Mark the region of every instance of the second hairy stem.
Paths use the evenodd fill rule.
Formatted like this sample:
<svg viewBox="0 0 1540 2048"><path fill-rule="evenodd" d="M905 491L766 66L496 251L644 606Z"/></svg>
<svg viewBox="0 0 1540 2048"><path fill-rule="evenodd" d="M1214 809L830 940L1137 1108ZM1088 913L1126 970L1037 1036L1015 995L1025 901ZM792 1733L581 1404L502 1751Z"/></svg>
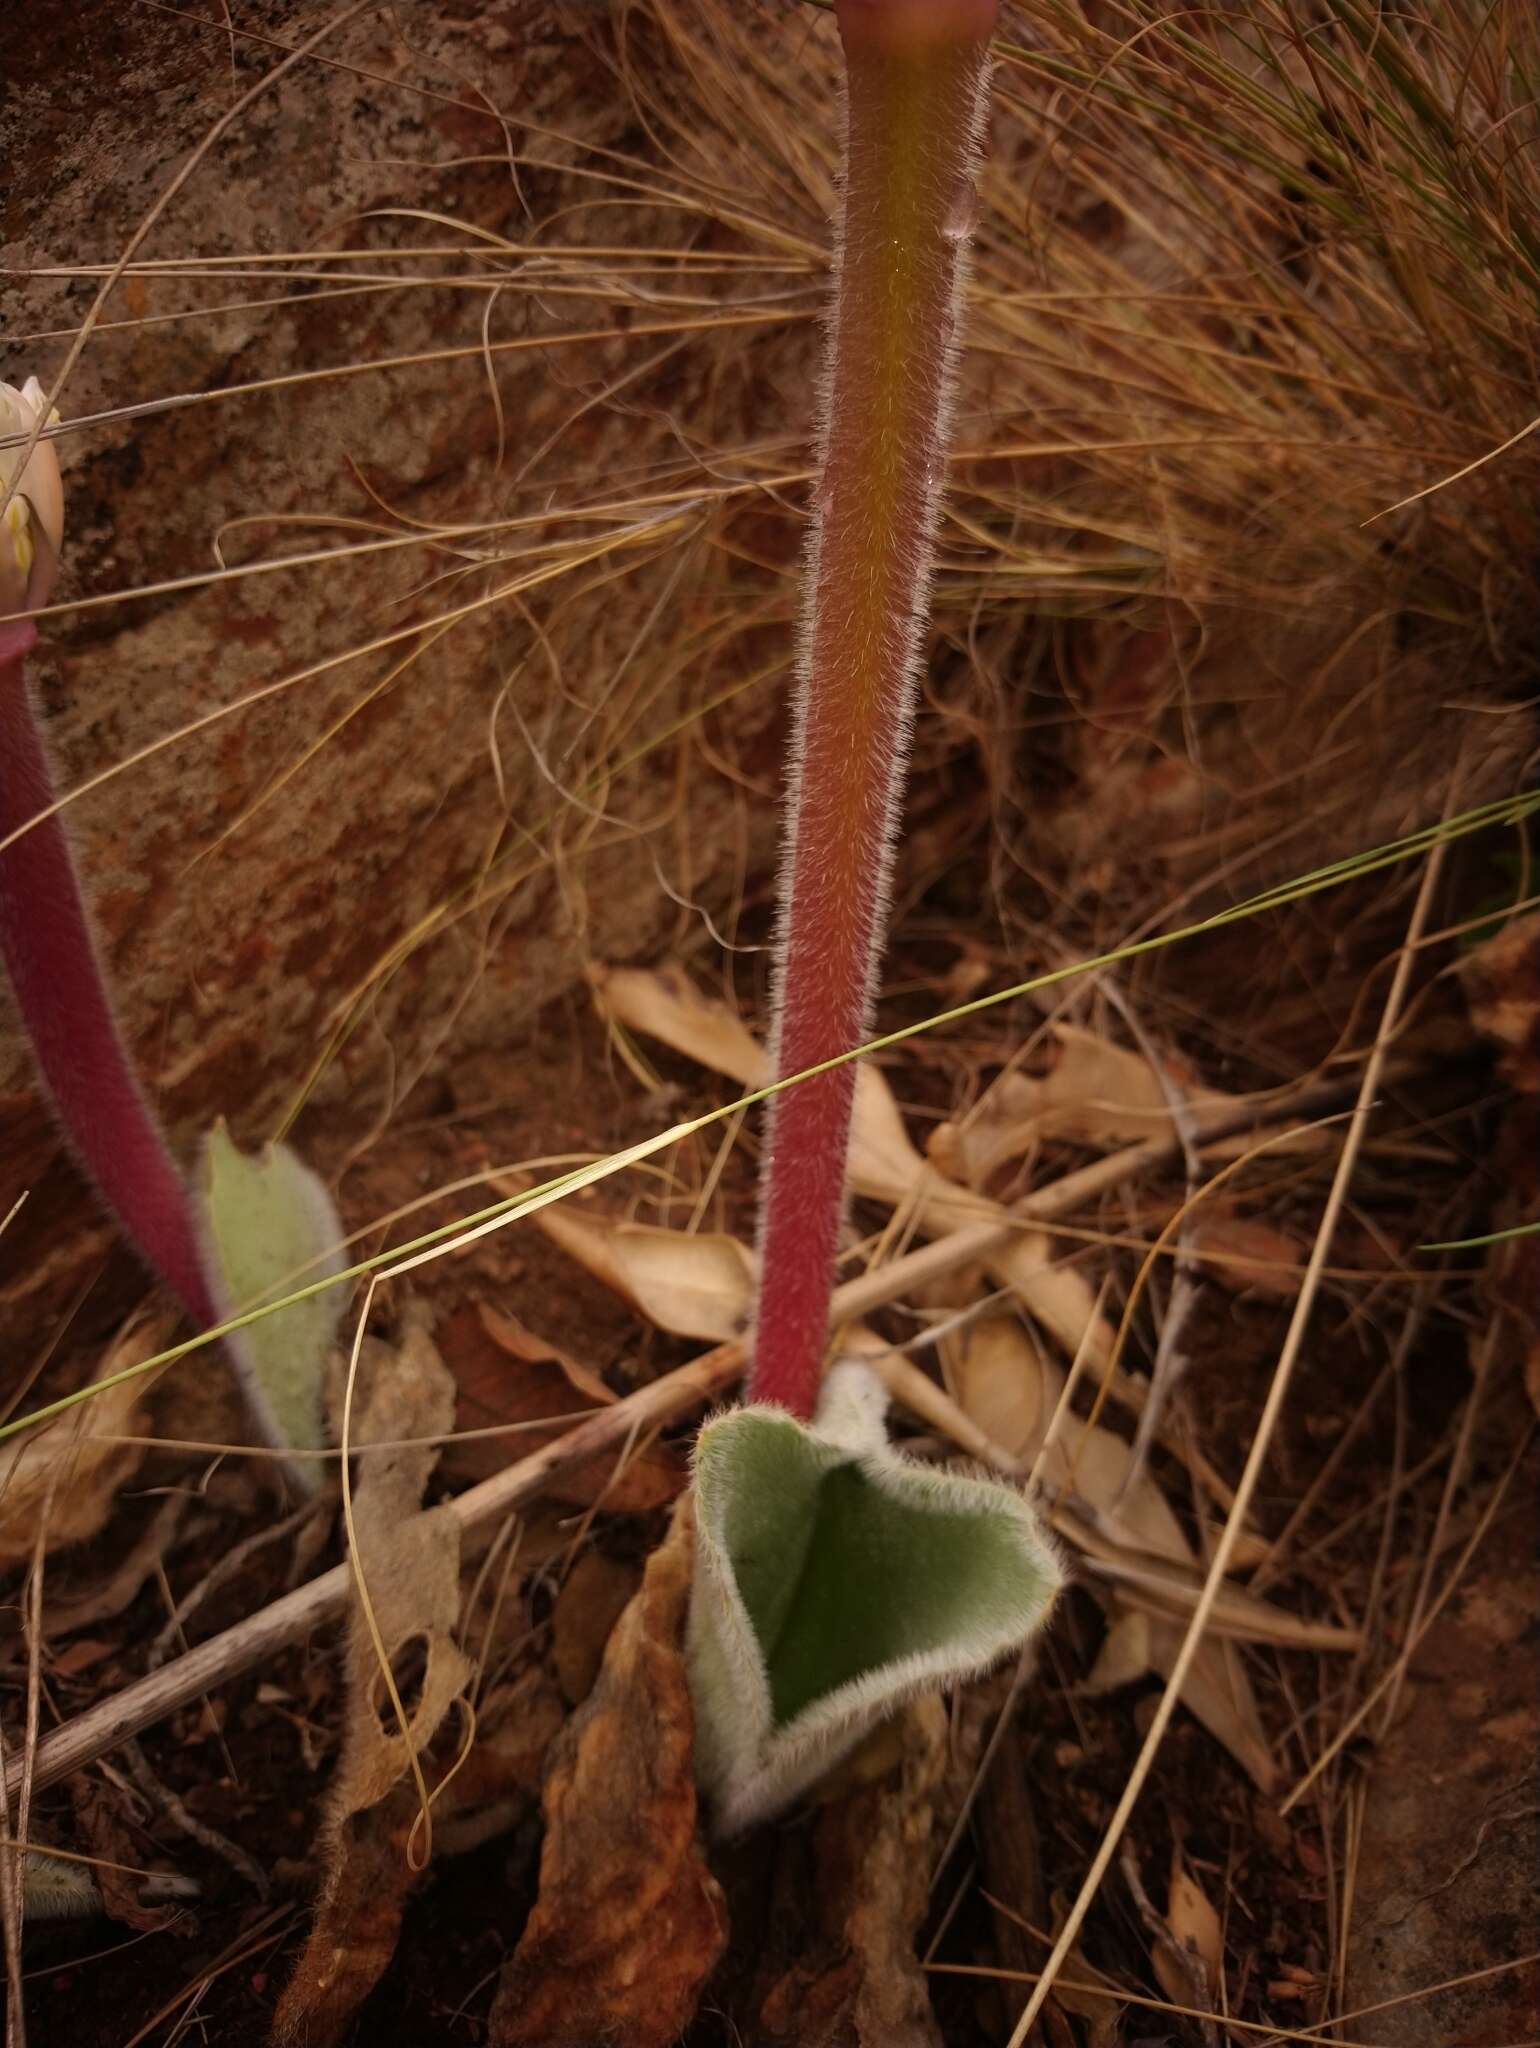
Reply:
<svg viewBox="0 0 1540 2048"><path fill-rule="evenodd" d="M50 812L54 799L47 762L28 699L23 663L32 632L9 628L0 644L0 843L0 899L0 953L41 1068L67 1133L85 1166L150 1263L170 1282L195 1320L206 1326L217 1320L200 1259L188 1193L132 1069L108 998L63 826Z"/></svg>
<svg viewBox="0 0 1540 2048"><path fill-rule="evenodd" d="M805 636L798 682L780 949L776 1072L784 1077L848 1052L868 1032L927 614L937 511L946 458L951 377L961 273L974 209L973 178L985 98L992 0L838 0L848 80L844 213L829 348L821 470L809 560ZM845 1183L855 1072L847 1063L774 1098L761 1206L761 1284L750 1395L809 1417L817 1400Z"/></svg>

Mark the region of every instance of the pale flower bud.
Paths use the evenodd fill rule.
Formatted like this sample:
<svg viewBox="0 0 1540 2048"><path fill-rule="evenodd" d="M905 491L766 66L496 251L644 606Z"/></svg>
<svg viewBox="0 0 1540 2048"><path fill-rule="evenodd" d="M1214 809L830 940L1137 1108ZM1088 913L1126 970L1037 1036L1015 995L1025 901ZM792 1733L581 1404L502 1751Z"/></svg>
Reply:
<svg viewBox="0 0 1540 2048"><path fill-rule="evenodd" d="M4 498L19 475L16 491L0 514L0 614L36 608L47 602L53 583L63 536L63 487L54 443L42 439L21 468L21 447L0 447L0 499ZM21 390L0 381L0 438L31 433L41 415L46 395L37 378L32 376ZM57 424L59 414L52 412L48 424Z"/></svg>

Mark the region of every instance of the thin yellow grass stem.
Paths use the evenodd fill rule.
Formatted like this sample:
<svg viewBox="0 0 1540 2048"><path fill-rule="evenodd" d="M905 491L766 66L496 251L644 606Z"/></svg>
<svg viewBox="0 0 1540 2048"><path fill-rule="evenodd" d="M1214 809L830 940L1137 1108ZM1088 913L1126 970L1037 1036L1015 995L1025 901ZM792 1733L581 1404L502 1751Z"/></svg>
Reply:
<svg viewBox="0 0 1540 2048"><path fill-rule="evenodd" d="M1378 1034L1365 1067L1354 1118L1346 1136L1296 1303L1235 1497L1211 1560L1196 1610L1187 1627L1144 1742L1098 1849L1045 1967L1010 2038L1008 2048L1021 2048L1072 1948L1145 1783L1189 1673L1255 1493L1314 1308L1321 1277L1367 1129L1369 1110L1376 1097L1389 1043L1410 984L1415 941L1431 910L1434 888L1442 866L1442 846L1435 846L1428 858L1400 958L1386 1000Z"/></svg>
<svg viewBox="0 0 1540 2048"><path fill-rule="evenodd" d="M1055 985L1241 920L1263 909L1318 892L1419 853L1432 853L1463 834L1525 816L1540 805L1540 794L1500 800L1381 847L1353 861L1334 862L1290 884L1170 933L1154 935L1090 959L1069 963L878 1036L803 1073L789 1075L534 1190L501 1201L463 1221L440 1226L407 1244L359 1261L336 1274L241 1315L76 1392L0 1425L0 1441L52 1419L80 1402L169 1363L282 1308L381 1269L410 1254L469 1243L581 1187L592 1185L827 1069L905 1043L941 1027Z"/></svg>

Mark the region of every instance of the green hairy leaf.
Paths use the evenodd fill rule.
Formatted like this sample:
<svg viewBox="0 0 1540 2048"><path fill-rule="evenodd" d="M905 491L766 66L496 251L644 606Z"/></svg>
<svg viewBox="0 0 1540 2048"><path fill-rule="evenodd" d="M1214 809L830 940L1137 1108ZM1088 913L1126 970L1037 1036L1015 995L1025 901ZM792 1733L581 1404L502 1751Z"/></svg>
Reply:
<svg viewBox="0 0 1540 2048"><path fill-rule="evenodd" d="M104 1911L100 1890L88 1864L55 1857L43 1851L27 1851L22 1858L22 1908L25 1922L94 1918Z"/></svg>
<svg viewBox="0 0 1540 2048"><path fill-rule="evenodd" d="M285 1145L269 1145L260 1156L246 1156L235 1146L222 1120L207 1138L198 1183L206 1272L222 1317L234 1316L342 1269L341 1228L329 1197L318 1178ZM279 1449L324 1449L323 1393L325 1370L339 1315L339 1297L326 1292L292 1304L227 1335L224 1341L263 1437ZM321 1467L315 1460L292 1460L290 1477L307 1492L318 1486Z"/></svg>
<svg viewBox="0 0 1540 2048"><path fill-rule="evenodd" d="M710 1421L700 1433L695 1460L696 1558L689 1645L698 1774L719 1833L731 1833L784 1807L849 1752L874 1725L915 1694L974 1675L1020 1645L1044 1618L1060 1585L1060 1567L1028 1502L1008 1486L920 1465L891 1448L884 1427L885 1391L867 1367L846 1362L830 1373L815 1421L807 1426L773 1405L739 1408Z"/></svg>

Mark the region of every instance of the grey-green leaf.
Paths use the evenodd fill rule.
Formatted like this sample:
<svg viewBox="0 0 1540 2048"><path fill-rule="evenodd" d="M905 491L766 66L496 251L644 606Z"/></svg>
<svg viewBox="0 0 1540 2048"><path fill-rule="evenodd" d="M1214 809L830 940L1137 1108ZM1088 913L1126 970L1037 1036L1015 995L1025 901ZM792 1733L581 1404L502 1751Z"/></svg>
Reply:
<svg viewBox="0 0 1540 2048"><path fill-rule="evenodd" d="M336 1274L342 1266L341 1229L331 1201L319 1179L286 1146L273 1144L253 1158L237 1149L222 1120L207 1137L198 1183L206 1274L222 1315L233 1316ZM341 1308L341 1290L330 1289L285 1306L231 1333L224 1341L262 1437L279 1449L324 1449L323 1391L326 1367ZM305 1491L315 1490L322 1468L318 1460L291 1460L290 1475Z"/></svg>
<svg viewBox="0 0 1540 2048"><path fill-rule="evenodd" d="M1025 1498L1006 1485L925 1467L896 1453L886 1439L881 1384L862 1366L844 1365L831 1373L817 1421L808 1428L774 1407L731 1410L702 1429L695 1461L696 1562L689 1645L699 1775L719 1830L729 1833L786 1805L851 1749L871 1726L917 1692L972 1676L1015 1648L1042 1622L1061 1581L1058 1562Z"/></svg>

